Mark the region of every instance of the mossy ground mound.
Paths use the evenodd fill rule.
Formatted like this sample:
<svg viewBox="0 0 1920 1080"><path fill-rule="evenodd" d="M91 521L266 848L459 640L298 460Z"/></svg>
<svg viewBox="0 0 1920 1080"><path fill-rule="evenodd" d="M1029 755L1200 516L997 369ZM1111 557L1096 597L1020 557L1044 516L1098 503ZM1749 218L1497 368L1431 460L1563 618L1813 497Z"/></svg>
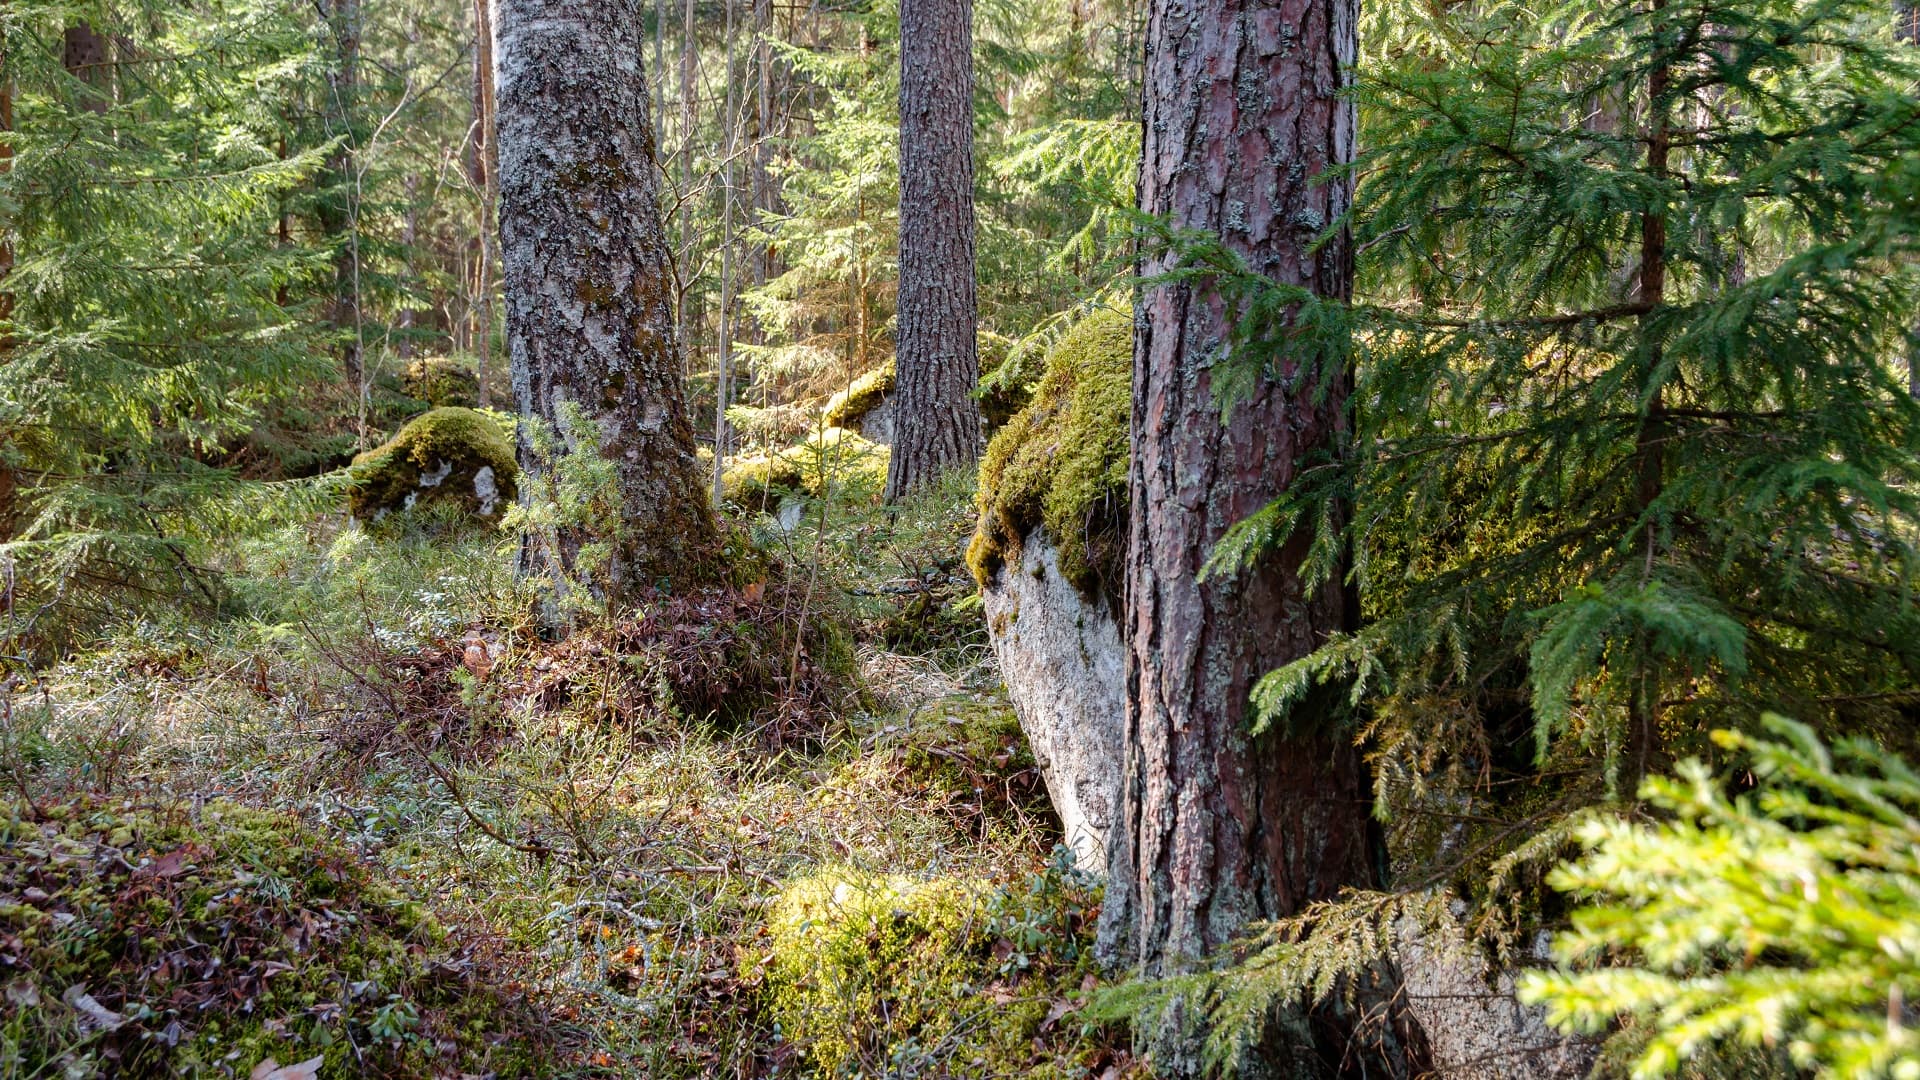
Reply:
<svg viewBox="0 0 1920 1080"><path fill-rule="evenodd" d="M611 622L578 628L562 642L549 646L511 692L544 713L583 708L629 732L680 731L680 722L713 723L726 730L750 731L772 749L817 745L840 714L859 700L852 639L842 619L817 605L802 619L809 603L804 583L794 584L779 565L763 565L758 580L693 591L645 605Z"/></svg>
<svg viewBox="0 0 1920 1080"><path fill-rule="evenodd" d="M390 441L353 459L350 511L361 520L373 520L385 515L433 503L453 504L479 517L492 517L501 513L517 494L518 470L513 446L500 422L485 413L462 407L437 408L408 422Z"/></svg>
<svg viewBox="0 0 1920 1080"><path fill-rule="evenodd" d="M376 881L368 865L333 840L284 816L222 802L154 808L83 798L51 805L10 807L0 830L0 1052L16 1075L247 1075L269 1057L284 1065L319 1059L319 1074L417 1077L470 1074L541 1075L548 1060L545 1020L515 992L486 941L450 933L421 909Z"/></svg>
<svg viewBox="0 0 1920 1080"><path fill-rule="evenodd" d="M977 580L983 585L1018 552L1021 540L1037 527L1044 527L1059 548L1062 573L1088 595L1116 592L1124 547L1132 345L1130 316L1103 309L1074 325L1048 353L1045 372L1032 400L993 438L980 465L978 497L979 521L966 558Z"/></svg>
<svg viewBox="0 0 1920 1080"><path fill-rule="evenodd" d="M830 495L854 501L876 501L884 488L890 451L846 428L827 427L797 445L774 453L753 455L735 460L723 473L723 493L728 502L749 510L773 510L786 494L804 493L817 498Z"/></svg>
<svg viewBox="0 0 1920 1080"><path fill-rule="evenodd" d="M406 394L435 408L448 407L472 407L479 403L479 381L477 375L461 361L444 357L430 357L410 361L401 380Z"/></svg>
<svg viewBox="0 0 1920 1080"><path fill-rule="evenodd" d="M1002 700L980 700L963 694L933 701L906 718L906 722L882 733L881 743L894 747L907 779L976 812L976 820L966 823L975 834L991 825L992 821L1012 818L1029 825L1042 820L1053 830L1046 790L1029 743L1013 710Z"/></svg>
<svg viewBox="0 0 1920 1080"><path fill-rule="evenodd" d="M1077 874L1057 864L1032 880L1001 887L949 878L920 879L830 867L789 884L771 908L767 953L743 958L753 976L765 978L766 1001L785 1039L804 1055L817 1076L1082 1077L1125 1068L1074 1015L1091 981L1090 935L1099 895Z"/></svg>

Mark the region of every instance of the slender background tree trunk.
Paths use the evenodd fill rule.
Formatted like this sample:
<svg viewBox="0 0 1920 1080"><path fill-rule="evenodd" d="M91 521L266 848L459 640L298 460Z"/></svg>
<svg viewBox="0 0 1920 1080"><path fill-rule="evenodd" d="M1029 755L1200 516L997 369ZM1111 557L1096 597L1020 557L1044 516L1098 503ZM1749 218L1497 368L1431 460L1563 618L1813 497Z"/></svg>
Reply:
<svg viewBox="0 0 1920 1080"><path fill-rule="evenodd" d="M945 470L974 462L980 450L981 420L973 392L978 382L973 187L973 80L971 56L971 0L901 0L899 287L897 312L895 433L885 494L889 502L929 482Z"/></svg>
<svg viewBox="0 0 1920 1080"><path fill-rule="evenodd" d="M1284 356L1223 421L1213 377L1233 318L1220 297L1202 284L1151 287L1140 296L1133 379L1131 514L1128 566L1129 714L1121 828L1112 847L1101 941L1103 956L1157 975L1190 970L1257 921L1288 916L1347 887L1375 884L1376 839L1370 827L1368 777L1348 734L1308 708L1287 733L1248 736L1248 694L1255 680L1357 623L1357 600L1336 581L1309 589L1301 577L1304 537L1237 574L1199 582L1200 568L1225 530L1289 489L1306 454L1331 447L1344 431L1348 385L1315 386ZM1340 96L1355 58L1357 0L1228 0L1207 4L1154 0L1147 20L1140 208L1179 227L1212 233L1271 279L1338 299L1350 295L1353 257L1346 234L1312 245L1350 203L1350 183L1325 174L1352 159L1355 108ZM1149 254L1140 269L1147 278L1171 269L1178 257Z"/></svg>
<svg viewBox="0 0 1920 1080"><path fill-rule="evenodd" d="M484 409L491 404L490 383L492 360L491 352L495 291L493 238L498 197L498 167L496 144L493 38L489 0L475 0L473 114L473 141L468 173L479 197L477 261L472 347L477 360L478 404Z"/></svg>
<svg viewBox="0 0 1920 1080"><path fill-rule="evenodd" d="M110 77L111 69L107 37L94 29L88 21L81 20L63 30L62 59L64 70L87 87L79 97L81 107L92 112L104 114L110 106Z"/></svg>
<svg viewBox="0 0 1920 1080"><path fill-rule="evenodd" d="M621 509L609 582L616 602L701 579L712 569L717 528L697 466L673 322L672 254L661 222L644 55L643 0L493 0L501 234L508 343L518 412L554 426L570 449L584 432L569 430L562 403L572 402L597 429L600 453L615 466ZM587 536L562 535L553 554L569 569ZM534 477L542 470L524 428L520 437L520 464Z"/></svg>
<svg viewBox="0 0 1920 1080"><path fill-rule="evenodd" d="M327 93L324 105L328 137L342 140L329 157L324 176L334 190L322 201L319 215L324 234L337 245L334 263L335 277L331 320L341 340L340 351L342 376L356 399L357 432L365 438L367 382L360 330L362 314L360 308L358 232L358 196L353 157L357 141L353 128L356 117L361 26L360 0L331 0L325 10L334 52L327 71Z"/></svg>

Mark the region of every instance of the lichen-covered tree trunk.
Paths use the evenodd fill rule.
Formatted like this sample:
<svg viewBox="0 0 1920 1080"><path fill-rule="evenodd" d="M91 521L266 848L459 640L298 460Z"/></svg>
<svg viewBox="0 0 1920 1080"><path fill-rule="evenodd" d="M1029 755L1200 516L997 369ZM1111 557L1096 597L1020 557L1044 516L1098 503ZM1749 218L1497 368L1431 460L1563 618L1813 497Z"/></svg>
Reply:
<svg viewBox="0 0 1920 1080"><path fill-rule="evenodd" d="M1296 361L1281 356L1224 418L1215 378L1234 315L1204 282L1149 287L1140 297L1134 355L1130 545L1127 571L1128 709L1123 811L1110 857L1101 947L1107 958L1162 975L1191 969L1258 920L1289 916L1347 886L1373 884L1376 850L1366 773L1348 734L1312 715L1297 716L1290 732L1248 736L1249 691L1257 679L1356 624L1356 601L1337 580L1310 589L1302 577L1303 537L1238 573L1199 580L1202 565L1225 530L1287 490L1310 453L1330 447L1345 425L1347 385L1317 386ZM1344 234L1314 244L1351 201L1350 182L1327 174L1352 159L1355 107L1341 96L1355 58L1357 0L1153 0L1147 28L1140 207L1180 228L1209 232L1268 278L1340 299L1351 293L1352 252ZM1145 257L1140 270L1148 279L1173 267L1178 253Z"/></svg>
<svg viewBox="0 0 1920 1080"><path fill-rule="evenodd" d="M603 576L616 603L661 587L698 583L713 570L717 529L695 461L693 429L686 404L673 319L672 257L661 220L647 86L641 59L645 44L642 0L493 0L497 161L507 341L518 412L552 426L568 449L593 441L614 468L622 519L597 528L598 538L614 537L612 559ZM523 424L519 446L525 492L538 490L545 469ZM588 537L579 531L558 536L554 554L569 571ZM568 423L569 402L595 431L577 430Z"/></svg>
<svg viewBox="0 0 1920 1080"><path fill-rule="evenodd" d="M971 0L901 0L899 283L897 306L895 427L886 492L889 502L931 480L945 470L975 461L980 450L981 420L973 392L978 383L972 145Z"/></svg>

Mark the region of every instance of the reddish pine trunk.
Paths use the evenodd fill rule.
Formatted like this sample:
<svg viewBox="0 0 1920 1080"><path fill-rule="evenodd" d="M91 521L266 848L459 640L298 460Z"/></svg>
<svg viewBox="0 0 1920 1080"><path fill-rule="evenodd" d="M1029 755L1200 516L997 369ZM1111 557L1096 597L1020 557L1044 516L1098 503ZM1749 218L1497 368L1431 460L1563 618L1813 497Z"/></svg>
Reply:
<svg viewBox="0 0 1920 1080"><path fill-rule="evenodd" d="M897 317L895 428L886 494L889 502L934 479L943 471L975 461L979 451L982 421L973 394L979 378L977 358L972 133L971 0L902 0L900 9L902 79L900 93L900 239Z"/></svg>
<svg viewBox="0 0 1920 1080"><path fill-rule="evenodd" d="M717 527L697 468L674 327L672 258L658 208L658 180L642 59L644 45L643 0L494 0L493 16L499 206L508 346L518 412L551 424L571 447L586 433L568 429L562 405L573 402L596 429L601 455L613 463L620 504L619 518L596 528L596 536L616 535L607 586L615 602L707 580L714 568ZM562 534L548 554L570 571L588 536ZM542 467L522 430L520 462L536 479Z"/></svg>
<svg viewBox="0 0 1920 1080"><path fill-rule="evenodd" d="M1307 654L1357 620L1357 601L1338 579L1310 588L1303 578L1304 536L1237 573L1199 581L1201 566L1226 529L1287 491L1308 455L1330 448L1344 431L1349 385L1316 386L1300 361L1282 356L1224 419L1213 376L1235 315L1205 284L1165 284L1140 296L1133 374L1131 517L1127 576L1128 746L1121 821L1111 848L1101 952L1152 975L1191 971L1258 921L1291 916L1349 886L1375 886L1379 842L1370 822L1368 774L1350 738L1321 708L1299 707L1285 730L1249 736L1249 691L1261 675ZM1326 175L1353 159L1356 112L1342 96L1356 55L1357 0L1152 0L1147 26L1140 208L1178 227L1211 233L1266 277L1340 300L1351 295L1353 251L1344 232L1314 244L1350 204L1350 181ZM1336 1002L1313 1013L1310 1033L1291 1022L1269 1030L1264 1047L1288 1075L1411 1075L1420 1065L1418 1028L1401 1020L1368 1032ZM1175 1073L1197 1068L1189 1030L1151 1033L1158 1061ZM1370 1016L1388 1015L1389 987L1370 981L1361 994ZM1140 268L1148 279L1172 268L1178 255L1151 255Z"/></svg>
<svg viewBox="0 0 1920 1080"><path fill-rule="evenodd" d="M1287 490L1304 454L1329 446L1344 425L1346 386L1323 389L1263 379L1224 425L1211 374L1232 319L1218 296L1200 286L1163 285L1142 295L1134 365L1132 541L1129 559L1131 759L1127 768L1126 842L1115 851L1107 921L1110 940L1149 971L1182 970L1227 942L1254 920L1284 916L1373 878L1366 775L1346 736L1306 724L1296 737L1247 738L1248 693L1255 680L1354 624L1354 606L1337 582L1308 589L1299 575L1300 541L1239 575L1198 583L1199 569L1225 530ZM1148 21L1141 207L1182 227L1210 231L1274 280L1342 298L1351 290L1351 246L1343 235L1309 251L1322 229L1349 206L1350 185L1323 175L1351 159L1354 109L1336 95L1347 82L1355 48L1355 0L1240 0L1204 5L1155 0ZM1169 268L1169 258L1154 257L1141 267L1149 277Z"/></svg>

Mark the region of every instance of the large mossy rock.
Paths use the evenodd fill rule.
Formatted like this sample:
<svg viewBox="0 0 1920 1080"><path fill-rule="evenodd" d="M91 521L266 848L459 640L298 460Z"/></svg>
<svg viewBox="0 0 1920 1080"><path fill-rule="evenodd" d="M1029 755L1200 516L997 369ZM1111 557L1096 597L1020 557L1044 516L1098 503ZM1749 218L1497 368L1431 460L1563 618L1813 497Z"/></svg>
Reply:
<svg viewBox="0 0 1920 1080"><path fill-rule="evenodd" d="M431 357L413 360L406 367L402 382L406 394L433 407L469 407L479 402L479 381L477 375L460 361L443 357Z"/></svg>
<svg viewBox="0 0 1920 1080"><path fill-rule="evenodd" d="M390 441L353 459L350 510L356 518L369 521L432 503L454 504L481 518L496 518L516 497L518 474L514 449L500 423L484 413L466 407L437 408L408 422Z"/></svg>
<svg viewBox="0 0 1920 1080"><path fill-rule="evenodd" d="M1125 655L1115 611L1123 568L1132 323L1124 313L1101 311L1073 326L1051 350L1035 396L996 435L982 460L978 501L980 516L967 558L982 591L989 632L1009 693L1078 864L1103 874L1108 837L1120 811L1120 765L1123 760Z"/></svg>
<svg viewBox="0 0 1920 1080"><path fill-rule="evenodd" d="M893 430L893 412L891 401L896 379L895 362L890 358L884 364L854 379L848 387L831 398L823 411L823 420L828 429L839 428L852 429L871 442L891 446Z"/></svg>
<svg viewBox="0 0 1920 1080"><path fill-rule="evenodd" d="M890 449L846 428L830 427L812 434L797 445L775 452L735 458L722 473L723 497L732 504L750 510L776 511L787 494L805 493L816 498L831 495L855 501L876 501L884 488Z"/></svg>

